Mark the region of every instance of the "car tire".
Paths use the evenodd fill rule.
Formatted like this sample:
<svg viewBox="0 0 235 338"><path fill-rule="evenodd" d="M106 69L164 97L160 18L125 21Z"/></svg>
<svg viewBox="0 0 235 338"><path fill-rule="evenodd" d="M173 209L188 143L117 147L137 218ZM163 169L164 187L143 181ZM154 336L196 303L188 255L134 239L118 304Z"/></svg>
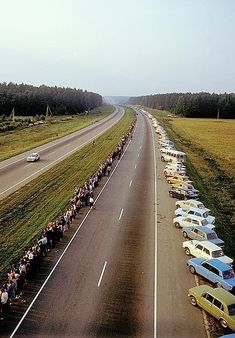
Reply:
<svg viewBox="0 0 235 338"><path fill-rule="evenodd" d="M167 183L170 184L172 182L169 180L167 180Z"/></svg>
<svg viewBox="0 0 235 338"><path fill-rule="evenodd" d="M191 255L190 249L187 247L185 249L185 254L189 256Z"/></svg>
<svg viewBox="0 0 235 338"><path fill-rule="evenodd" d="M196 272L195 268L194 267L190 265L189 267L189 271L193 274L197 273Z"/></svg>
<svg viewBox="0 0 235 338"><path fill-rule="evenodd" d="M174 223L174 224L176 228L179 228L180 226L181 225L177 222Z"/></svg>
<svg viewBox="0 0 235 338"><path fill-rule="evenodd" d="M187 200L187 198L188 197L184 196L184 200Z"/></svg>
<svg viewBox="0 0 235 338"><path fill-rule="evenodd" d="M220 321L219 320L221 326L226 329L227 327L228 329L228 325L225 319L221 318Z"/></svg>
<svg viewBox="0 0 235 338"><path fill-rule="evenodd" d="M180 208L180 205L178 204L176 204L176 208Z"/></svg>
<svg viewBox="0 0 235 338"><path fill-rule="evenodd" d="M195 297L194 296L190 296L190 302L193 306L197 306L197 302Z"/></svg>
<svg viewBox="0 0 235 338"><path fill-rule="evenodd" d="M188 238L187 234L184 230L183 232L183 236L184 238Z"/></svg>

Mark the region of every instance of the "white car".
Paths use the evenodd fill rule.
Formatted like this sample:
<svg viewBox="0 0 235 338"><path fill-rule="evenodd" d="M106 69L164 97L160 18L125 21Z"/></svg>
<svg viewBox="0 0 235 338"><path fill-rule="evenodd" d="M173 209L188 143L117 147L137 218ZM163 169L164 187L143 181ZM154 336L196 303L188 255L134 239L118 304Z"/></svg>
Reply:
<svg viewBox="0 0 235 338"><path fill-rule="evenodd" d="M210 215L209 214L207 209L201 208L196 208L190 207L187 211L182 209L183 208L179 208L175 210L175 215L178 216L186 217L192 215L199 216L206 219L209 222L207 223L214 224L215 222L215 217Z"/></svg>
<svg viewBox="0 0 235 338"><path fill-rule="evenodd" d="M37 153L32 153L27 157L27 161L30 162L35 162L39 160L40 160L40 155Z"/></svg>
<svg viewBox="0 0 235 338"><path fill-rule="evenodd" d="M209 241L206 241L191 240L187 241L183 241L183 247L185 251L186 255L191 255L195 257L208 259L215 258L221 261L226 264L232 265L233 264L233 260L229 257L225 255L224 254L223 250L217 245Z"/></svg>
<svg viewBox="0 0 235 338"><path fill-rule="evenodd" d="M208 210L206 211L211 211L205 207L203 203L197 200L191 199L187 199L189 200L180 201L176 201L175 206L176 204L176 208L182 208L183 210L187 210L192 207L197 208L202 208Z"/></svg>
<svg viewBox="0 0 235 338"><path fill-rule="evenodd" d="M209 223L206 218L194 215L186 215L186 217L180 216L178 216L173 219L173 223L177 229L178 228L181 227L181 228L189 226L206 226L211 229L214 229L215 227L214 225Z"/></svg>

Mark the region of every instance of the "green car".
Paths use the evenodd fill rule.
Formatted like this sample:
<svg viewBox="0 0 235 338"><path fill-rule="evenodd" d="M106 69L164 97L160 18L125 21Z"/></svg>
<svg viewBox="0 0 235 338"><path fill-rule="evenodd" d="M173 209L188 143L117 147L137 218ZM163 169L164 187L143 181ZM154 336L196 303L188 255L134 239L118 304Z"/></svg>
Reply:
<svg viewBox="0 0 235 338"><path fill-rule="evenodd" d="M207 285L201 285L189 289L188 297L190 297L190 301L193 306L197 305L202 308L207 312L217 319L218 319L222 327L225 328L229 327L231 330L235 331L235 296L229 292L221 288L213 288Z"/></svg>

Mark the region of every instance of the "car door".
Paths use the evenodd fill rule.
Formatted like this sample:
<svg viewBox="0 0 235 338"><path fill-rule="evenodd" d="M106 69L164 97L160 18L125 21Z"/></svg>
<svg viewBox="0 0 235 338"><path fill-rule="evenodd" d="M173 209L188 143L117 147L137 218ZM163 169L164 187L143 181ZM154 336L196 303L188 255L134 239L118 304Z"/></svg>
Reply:
<svg viewBox="0 0 235 338"><path fill-rule="evenodd" d="M206 262L203 262L200 266L199 264L197 271L198 269L198 274L199 274L205 278L209 280L211 280L210 277L210 270L211 266Z"/></svg>
<svg viewBox="0 0 235 338"><path fill-rule="evenodd" d="M196 244L195 248L191 252L195 257L204 258L203 253L203 246L199 243L200 244Z"/></svg>
<svg viewBox="0 0 235 338"><path fill-rule="evenodd" d="M203 257L207 259L212 258L209 250L205 247L203 249Z"/></svg>
<svg viewBox="0 0 235 338"><path fill-rule="evenodd" d="M199 298L198 303L203 309L210 313L211 313L211 307L213 303L214 297L208 293L206 293L201 297Z"/></svg>
<svg viewBox="0 0 235 338"><path fill-rule="evenodd" d="M214 298L211 308L211 312L210 313L217 319L221 319L219 318L224 317L224 307L222 303L218 300L215 298Z"/></svg>

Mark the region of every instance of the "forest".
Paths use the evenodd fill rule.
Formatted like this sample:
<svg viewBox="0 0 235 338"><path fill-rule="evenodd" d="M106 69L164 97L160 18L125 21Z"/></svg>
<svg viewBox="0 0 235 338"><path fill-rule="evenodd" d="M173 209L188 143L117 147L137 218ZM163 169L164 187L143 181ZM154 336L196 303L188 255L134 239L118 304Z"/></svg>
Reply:
<svg viewBox="0 0 235 338"><path fill-rule="evenodd" d="M102 96L98 94L79 89L55 87L51 87L44 85L38 87L25 84L5 83L0 83L0 116L9 116L13 108L14 108L16 116L26 116L45 115L48 104L51 112L55 115L74 115L102 105Z"/></svg>
<svg viewBox="0 0 235 338"><path fill-rule="evenodd" d="M162 110L166 110L178 115L186 117L214 118L235 119L235 93L226 94L228 93L220 94L202 92L199 93L176 93L158 94L143 96L135 97L131 97L128 102L129 104L140 105L148 107Z"/></svg>

